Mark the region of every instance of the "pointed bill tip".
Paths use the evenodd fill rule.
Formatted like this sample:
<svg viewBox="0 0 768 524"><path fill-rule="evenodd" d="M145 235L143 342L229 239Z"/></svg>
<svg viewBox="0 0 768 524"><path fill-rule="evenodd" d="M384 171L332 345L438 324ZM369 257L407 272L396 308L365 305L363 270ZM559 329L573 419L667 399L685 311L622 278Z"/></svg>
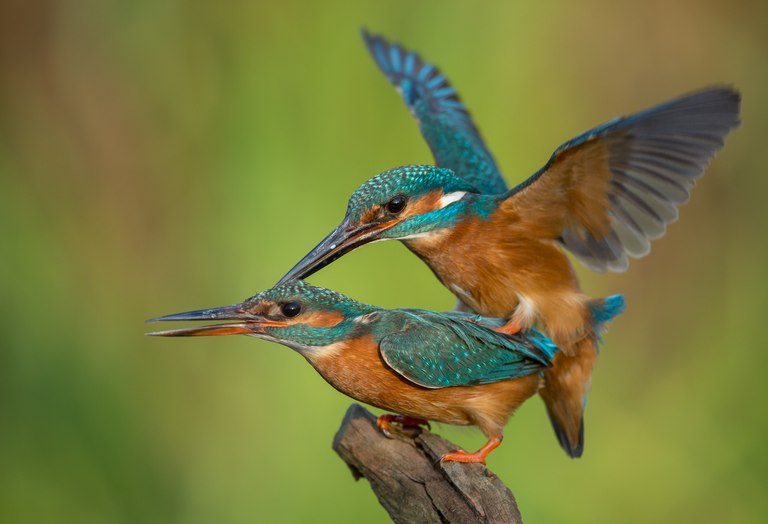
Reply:
<svg viewBox="0 0 768 524"><path fill-rule="evenodd" d="M242 304L235 304L235 305L212 308L176 313L152 318L145 320L145 323L172 321L189 321L212 320L241 320L251 317L243 308Z"/></svg>

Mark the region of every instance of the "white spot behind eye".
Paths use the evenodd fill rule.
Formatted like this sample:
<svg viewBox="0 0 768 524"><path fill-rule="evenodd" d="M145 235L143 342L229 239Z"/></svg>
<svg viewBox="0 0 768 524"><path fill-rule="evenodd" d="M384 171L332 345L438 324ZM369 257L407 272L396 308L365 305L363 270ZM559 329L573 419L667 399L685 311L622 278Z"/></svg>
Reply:
<svg viewBox="0 0 768 524"><path fill-rule="evenodd" d="M376 320L378 316L378 312L373 312L354 318L354 322L360 324L369 324Z"/></svg>
<svg viewBox="0 0 768 524"><path fill-rule="evenodd" d="M439 203L440 209L447 207L449 205L462 199L466 193L465 191L458 191L445 194L441 197Z"/></svg>

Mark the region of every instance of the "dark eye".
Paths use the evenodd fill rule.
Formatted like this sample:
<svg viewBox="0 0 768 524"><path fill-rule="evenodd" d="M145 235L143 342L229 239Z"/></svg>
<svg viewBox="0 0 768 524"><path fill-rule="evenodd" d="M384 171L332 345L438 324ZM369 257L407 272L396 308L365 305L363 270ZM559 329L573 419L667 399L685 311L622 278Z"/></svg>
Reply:
<svg viewBox="0 0 768 524"><path fill-rule="evenodd" d="M387 211L393 214L397 214L401 212L405 208L407 200L404 196L400 195L395 195L386 205Z"/></svg>
<svg viewBox="0 0 768 524"><path fill-rule="evenodd" d="M286 317L295 317L300 313L301 309L301 305L297 302L290 302L282 305L281 310L282 314Z"/></svg>

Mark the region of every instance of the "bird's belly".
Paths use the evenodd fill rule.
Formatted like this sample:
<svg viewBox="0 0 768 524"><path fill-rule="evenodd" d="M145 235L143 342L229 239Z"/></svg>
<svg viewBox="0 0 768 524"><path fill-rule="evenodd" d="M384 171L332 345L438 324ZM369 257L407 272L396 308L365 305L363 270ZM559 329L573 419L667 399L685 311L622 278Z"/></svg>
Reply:
<svg viewBox="0 0 768 524"><path fill-rule="evenodd" d="M459 300L473 311L482 315L503 318L511 318L522 328L536 326L542 329L557 342L564 344L581 338L589 328L587 305L589 297L581 292L569 261L562 251L552 243L540 242L525 243L521 246L509 246L503 242L494 248L472 250L465 247L446 247L444 251L432 253L427 262L441 281Z"/></svg>
<svg viewBox="0 0 768 524"><path fill-rule="evenodd" d="M380 357L376 343L367 344L356 341L334 354L305 355L311 364L334 388L355 399L370 405L405 415L456 425L478 425L487 434L499 434L512 411L538 390L539 376L535 374L516 379L481 385L431 389L418 386L404 379L385 364Z"/></svg>
<svg viewBox="0 0 768 524"><path fill-rule="evenodd" d="M566 255L555 242L532 237L513 218L493 215L491 222L472 218L458 225L447 234L435 239L408 240L405 244L427 263L441 282L465 304L476 312L486 316L511 317L522 303L527 307L526 316L538 319L551 314L561 314L564 308L556 307L556 302L573 304L573 297L581 295L576 275Z"/></svg>

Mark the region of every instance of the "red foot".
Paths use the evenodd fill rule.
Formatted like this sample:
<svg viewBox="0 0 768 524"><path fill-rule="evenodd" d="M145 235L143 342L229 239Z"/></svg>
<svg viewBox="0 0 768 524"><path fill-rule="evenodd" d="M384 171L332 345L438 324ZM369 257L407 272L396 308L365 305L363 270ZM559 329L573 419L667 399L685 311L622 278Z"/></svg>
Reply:
<svg viewBox="0 0 768 524"><path fill-rule="evenodd" d="M486 464L486 458L491 451L498 447L501 444L503 437L501 436L491 438L481 449L474 453L468 453L462 450L451 453L444 454L440 459L440 462L447 462L451 461L465 463L477 463Z"/></svg>
<svg viewBox="0 0 768 524"><path fill-rule="evenodd" d="M424 426L428 429L432 428L427 420L408 416L391 414L385 414L377 417L377 426L386 437L391 437L390 426L393 423L397 424L403 427L415 427Z"/></svg>
<svg viewBox="0 0 768 524"><path fill-rule="evenodd" d="M511 335L515 334L521 331L521 326L517 322L513 320L509 320L506 324L500 327L495 329L495 331Z"/></svg>

